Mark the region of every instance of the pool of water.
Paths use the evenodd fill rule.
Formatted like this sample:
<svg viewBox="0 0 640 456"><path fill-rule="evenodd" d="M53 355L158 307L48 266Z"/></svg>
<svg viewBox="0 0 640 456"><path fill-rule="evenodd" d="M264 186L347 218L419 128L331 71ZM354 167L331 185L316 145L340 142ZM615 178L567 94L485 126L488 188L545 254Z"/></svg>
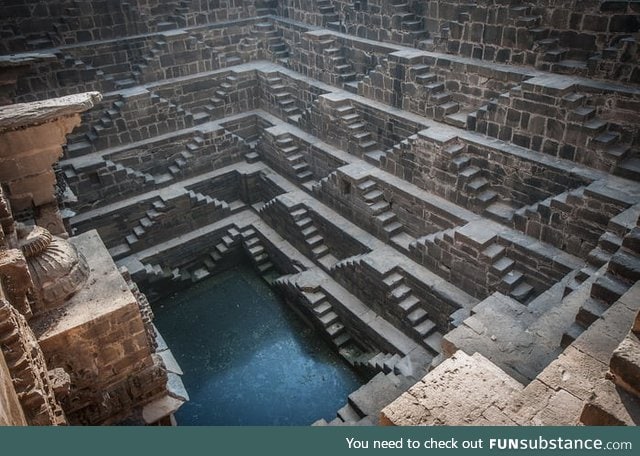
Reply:
<svg viewBox="0 0 640 456"><path fill-rule="evenodd" d="M333 419L337 410L346 403L347 396L365 381L356 373L310 328L247 266L239 266L154 304L155 323L184 371L183 381L191 399L175 414L179 425L308 425L320 418Z"/></svg>

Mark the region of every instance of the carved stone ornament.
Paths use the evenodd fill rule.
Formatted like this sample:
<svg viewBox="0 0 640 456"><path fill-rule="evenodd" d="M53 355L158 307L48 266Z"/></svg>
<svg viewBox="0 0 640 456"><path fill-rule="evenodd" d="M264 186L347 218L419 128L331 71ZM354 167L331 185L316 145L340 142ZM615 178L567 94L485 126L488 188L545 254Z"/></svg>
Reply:
<svg viewBox="0 0 640 456"><path fill-rule="evenodd" d="M54 236L46 229L35 225L28 230L23 227L19 228L19 245L26 259L33 282L33 295L36 303L35 314L47 311L60 306L72 295L82 287L89 275L89 267L84 257L77 252L76 248L67 241Z"/></svg>

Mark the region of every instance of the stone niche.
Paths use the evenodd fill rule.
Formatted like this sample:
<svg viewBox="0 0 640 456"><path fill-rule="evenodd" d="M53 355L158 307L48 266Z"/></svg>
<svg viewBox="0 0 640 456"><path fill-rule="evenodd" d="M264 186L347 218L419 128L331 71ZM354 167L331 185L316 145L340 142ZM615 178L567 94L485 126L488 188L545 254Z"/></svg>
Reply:
<svg viewBox="0 0 640 456"><path fill-rule="evenodd" d="M157 341L147 301L130 279L128 273L117 268L98 234L93 231L69 238L61 218L55 193L56 178L53 167L61 156L65 136L80 123L80 112L90 109L102 96L93 92L33 103L0 107L0 306L0 423L11 425L112 424L124 421L137 424L170 423L172 414L185 400L184 394L179 396L167 390L168 376L161 356L156 353Z"/></svg>

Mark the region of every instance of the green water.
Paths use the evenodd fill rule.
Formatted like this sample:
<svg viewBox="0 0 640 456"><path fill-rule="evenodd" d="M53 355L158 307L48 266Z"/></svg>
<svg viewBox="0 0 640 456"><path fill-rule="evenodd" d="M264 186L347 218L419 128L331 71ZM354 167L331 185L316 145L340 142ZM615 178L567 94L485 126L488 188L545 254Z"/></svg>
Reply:
<svg viewBox="0 0 640 456"><path fill-rule="evenodd" d="M363 380L314 331L304 324L248 266L239 267L206 280L182 292L154 304L155 323L184 371L183 381L191 399L175 414L179 425L308 425L320 418L333 419L337 410L346 403L348 395L362 384Z"/></svg>

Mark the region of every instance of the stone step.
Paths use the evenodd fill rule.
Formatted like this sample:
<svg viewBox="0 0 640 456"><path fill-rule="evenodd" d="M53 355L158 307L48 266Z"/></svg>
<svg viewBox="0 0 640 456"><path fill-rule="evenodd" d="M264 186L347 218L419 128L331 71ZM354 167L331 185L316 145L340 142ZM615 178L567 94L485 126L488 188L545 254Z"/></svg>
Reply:
<svg viewBox="0 0 640 456"><path fill-rule="evenodd" d="M373 215L377 215L382 213L386 211L391 207L388 202L384 200L381 200L369 206L370 210L372 211Z"/></svg>
<svg viewBox="0 0 640 456"><path fill-rule="evenodd" d="M418 307L406 315L407 320L411 326L415 326L421 323L427 319L428 315L426 311L422 308Z"/></svg>
<svg viewBox="0 0 640 456"><path fill-rule="evenodd" d="M337 417L341 419L345 424L355 423L362 418L355 409L354 409L348 404L347 404L337 411Z"/></svg>
<svg viewBox="0 0 640 456"><path fill-rule="evenodd" d="M398 303L398 305L402 310L405 313L411 312L419 303L421 301L415 295L411 294Z"/></svg>
<svg viewBox="0 0 640 456"><path fill-rule="evenodd" d="M519 285L525 280L524 275L521 271L517 270L511 270L502 277L501 284L506 287L509 292L511 292Z"/></svg>
<svg viewBox="0 0 640 456"><path fill-rule="evenodd" d="M384 195L382 191L375 189L363 195L363 197L366 202L371 204L379 201L383 199Z"/></svg>
<svg viewBox="0 0 640 456"><path fill-rule="evenodd" d="M591 297L602 300L609 305L614 303L617 300L628 290L629 286L624 282L609 273L608 273L600 277L593 283L591 290Z"/></svg>
<svg viewBox="0 0 640 456"><path fill-rule="evenodd" d="M596 320L600 318L609 307L606 303L598 299L588 298L580 307L575 319L578 322L586 328L593 324Z"/></svg>
<svg viewBox="0 0 640 456"><path fill-rule="evenodd" d="M306 244L312 248L316 247L323 243L324 241L323 237L321 235L317 234L305 239Z"/></svg>
<svg viewBox="0 0 640 456"><path fill-rule="evenodd" d="M322 244L312 249L313 254L316 259L321 257L329 253L329 249L328 248L325 244Z"/></svg>
<svg viewBox="0 0 640 456"><path fill-rule="evenodd" d="M371 180L367 180L363 182L358 184L357 187L360 190L364 192L374 189L377 185L375 181Z"/></svg>
<svg viewBox="0 0 640 456"><path fill-rule="evenodd" d="M472 165L465 168L461 171L460 171L458 175L460 179L464 182L465 182L469 181L477 176L481 173L481 170L477 167Z"/></svg>
<svg viewBox="0 0 640 456"><path fill-rule="evenodd" d="M383 229L389 236L393 236L398 234L403 230L403 226L401 222L396 221L388 224L383 227Z"/></svg>
<svg viewBox="0 0 640 456"><path fill-rule="evenodd" d="M435 331L423 339L423 344L432 354L437 355L442 352L442 346L441 348L443 336L439 331Z"/></svg>
<svg viewBox="0 0 640 456"><path fill-rule="evenodd" d="M483 177L476 177L466 184L466 190L472 193L478 193L485 189L490 185L487 179Z"/></svg>
<svg viewBox="0 0 640 456"><path fill-rule="evenodd" d="M333 324L326 328L326 332L333 338L337 337L345 332L345 326L340 323L333 323Z"/></svg>
<svg viewBox="0 0 640 456"><path fill-rule="evenodd" d="M511 259L505 256L501 257L495 262L491 266L491 271L499 275L503 275L511 271L515 267L515 262ZM493 244L496 245L498 244Z"/></svg>
<svg viewBox="0 0 640 456"><path fill-rule="evenodd" d="M614 170L614 174L622 177L636 181L640 181L640 158L633 157L624 160L616 165L616 167Z"/></svg>
<svg viewBox="0 0 640 456"><path fill-rule="evenodd" d="M296 225L301 229L303 229L307 227L313 223L312 219L309 217L305 217L301 219L296 221Z"/></svg>
<svg viewBox="0 0 640 456"><path fill-rule="evenodd" d="M400 285L394 288L390 293L390 297L393 299L397 301L401 301L408 297L411 293L411 288L404 284L400 284Z"/></svg>
<svg viewBox="0 0 640 456"><path fill-rule="evenodd" d="M419 324L414 326L414 329L420 338L424 339L436 330L437 328L434 322L429 319L426 319Z"/></svg>
<svg viewBox="0 0 640 456"><path fill-rule="evenodd" d="M430 103L433 105L439 106L444 104L450 101L451 99L451 94L448 92L441 91L431 95L429 98Z"/></svg>
<svg viewBox="0 0 640 456"><path fill-rule="evenodd" d="M399 354L393 354L393 356L388 356L384 359L383 366L383 371L385 374L393 372L396 365L402 358Z"/></svg>
<svg viewBox="0 0 640 456"><path fill-rule="evenodd" d="M329 311L323 315L319 318L320 321L323 325L326 328L339 321L338 315L334 312L333 311Z"/></svg>
<svg viewBox="0 0 640 456"><path fill-rule="evenodd" d="M591 144L598 148L606 148L611 147L616 144L617 144L620 139L620 134L616 132L605 132L595 137L591 140Z"/></svg>
<svg viewBox="0 0 640 456"><path fill-rule="evenodd" d="M532 285L531 285L525 281L523 281L516 286L509 294L509 296L518 301L523 303L534 294L535 291Z"/></svg>
<svg viewBox="0 0 640 456"><path fill-rule="evenodd" d="M376 216L377 220L383 224L385 225L390 223L396 221L397 216L396 215L393 211L387 211L377 215Z"/></svg>
<svg viewBox="0 0 640 456"><path fill-rule="evenodd" d="M345 331L346 332L338 333L338 335L332 339L334 345L338 348L342 347L346 345L351 342L351 336Z"/></svg>
<svg viewBox="0 0 640 456"><path fill-rule="evenodd" d="M404 280L404 276L396 272L392 272L392 273L388 275L383 279L383 283L388 287L395 287L400 285Z"/></svg>
<svg viewBox="0 0 640 456"><path fill-rule="evenodd" d="M313 311L316 316L321 317L332 311L333 307L332 306L328 301L324 300L318 304L314 307L313 306Z"/></svg>
<svg viewBox="0 0 640 456"><path fill-rule="evenodd" d="M608 271L630 282L636 282L640 280L640 261L639 257L626 251L620 250L612 256L609 262Z"/></svg>

